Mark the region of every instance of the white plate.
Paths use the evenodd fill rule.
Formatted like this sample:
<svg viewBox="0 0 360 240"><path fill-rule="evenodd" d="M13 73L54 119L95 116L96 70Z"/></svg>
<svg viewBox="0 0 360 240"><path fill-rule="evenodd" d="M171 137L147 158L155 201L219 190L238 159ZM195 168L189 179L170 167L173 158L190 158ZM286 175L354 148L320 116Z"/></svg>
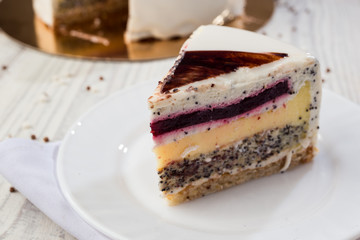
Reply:
<svg viewBox="0 0 360 240"><path fill-rule="evenodd" d="M328 91L324 91L321 114L319 153L313 162L288 172L257 180L175 207L168 207L160 196L157 183L155 156L152 152L152 142L149 126L149 112L145 101L155 87L150 84L144 84L135 88L118 93L107 99L85 115L75 124L66 136L58 155L57 173L60 186L66 198L77 212L91 225L106 235L115 239L221 239L326 239L355 239L360 236L360 159L358 152L360 145L360 107Z"/></svg>

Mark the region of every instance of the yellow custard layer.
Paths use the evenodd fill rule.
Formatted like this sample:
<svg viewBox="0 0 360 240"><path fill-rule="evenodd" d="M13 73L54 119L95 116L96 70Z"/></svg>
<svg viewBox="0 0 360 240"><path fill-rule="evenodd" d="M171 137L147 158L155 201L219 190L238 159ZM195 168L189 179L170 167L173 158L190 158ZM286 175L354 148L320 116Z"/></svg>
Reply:
<svg viewBox="0 0 360 240"><path fill-rule="evenodd" d="M155 147L154 151L157 156L158 162L158 169L160 170L171 162L180 160L184 158L191 158L201 153L205 154L210 152L217 148L230 144L257 133L271 128L282 127L287 124L298 125L303 122L309 120L310 115L310 111L306 111L310 104L311 99L310 88L310 84L308 81L300 90L296 96L289 101L283 106L278 106L275 110L271 110L263 113L262 114L249 117L243 117L214 129L187 136L177 141Z"/></svg>

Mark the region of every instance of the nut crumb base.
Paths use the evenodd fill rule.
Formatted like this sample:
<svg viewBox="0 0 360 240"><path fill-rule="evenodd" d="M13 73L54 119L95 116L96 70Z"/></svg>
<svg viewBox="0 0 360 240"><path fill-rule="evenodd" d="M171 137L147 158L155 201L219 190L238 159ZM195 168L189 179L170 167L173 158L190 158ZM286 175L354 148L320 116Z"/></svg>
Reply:
<svg viewBox="0 0 360 240"><path fill-rule="evenodd" d="M283 167L286 163L286 156L279 160L263 167L259 167L254 169L240 170L237 174L232 174L226 173L217 178L210 179L202 184L197 186L190 185L185 188L181 191L175 194L169 194L165 196L170 206L174 206L179 204L185 202L199 198L209 194L214 193L251 180L263 177L272 175L280 172ZM291 159L291 163L288 169L291 169L299 165L304 163L311 162L314 156L314 149L312 145L311 145L305 149L301 149L294 153Z"/></svg>

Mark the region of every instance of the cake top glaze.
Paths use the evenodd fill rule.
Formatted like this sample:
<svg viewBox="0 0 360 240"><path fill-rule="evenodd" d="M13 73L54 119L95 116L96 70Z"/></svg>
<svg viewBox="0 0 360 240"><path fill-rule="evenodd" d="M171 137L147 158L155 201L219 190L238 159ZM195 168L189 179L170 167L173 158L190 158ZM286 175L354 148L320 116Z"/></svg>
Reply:
<svg viewBox="0 0 360 240"><path fill-rule="evenodd" d="M172 70L163 81L161 91L163 93L184 85L228 73L236 71L239 67L246 67L251 68L260 66L280 59L289 56L285 53L257 53L233 51L185 51L181 58L180 57L172 69Z"/></svg>

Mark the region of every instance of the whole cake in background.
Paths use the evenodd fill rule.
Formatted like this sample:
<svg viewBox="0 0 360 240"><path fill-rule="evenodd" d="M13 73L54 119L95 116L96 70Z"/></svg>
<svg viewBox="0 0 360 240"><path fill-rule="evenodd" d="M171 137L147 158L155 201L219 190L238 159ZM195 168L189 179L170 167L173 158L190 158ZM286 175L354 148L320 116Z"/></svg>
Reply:
<svg viewBox="0 0 360 240"><path fill-rule="evenodd" d="M84 23L93 22L99 25L109 26L123 28L126 24L125 38L127 42L137 41L150 38L163 39L167 39L175 37L181 37L190 35L198 26L212 23L215 18L222 15L226 18L225 12L228 16L239 15L243 14L245 0L198 0L194 1L190 0L122 0L33 0L33 6L36 16L49 27L56 30L69 26L78 25Z"/></svg>
<svg viewBox="0 0 360 240"><path fill-rule="evenodd" d="M318 61L310 55L292 46L256 33L227 27L209 25L199 27L184 44L176 62L148 100L151 117L151 130L155 144L154 151L156 155L160 189L171 206L225 189L250 180L282 172L312 160L316 151L321 93L321 80Z"/></svg>

